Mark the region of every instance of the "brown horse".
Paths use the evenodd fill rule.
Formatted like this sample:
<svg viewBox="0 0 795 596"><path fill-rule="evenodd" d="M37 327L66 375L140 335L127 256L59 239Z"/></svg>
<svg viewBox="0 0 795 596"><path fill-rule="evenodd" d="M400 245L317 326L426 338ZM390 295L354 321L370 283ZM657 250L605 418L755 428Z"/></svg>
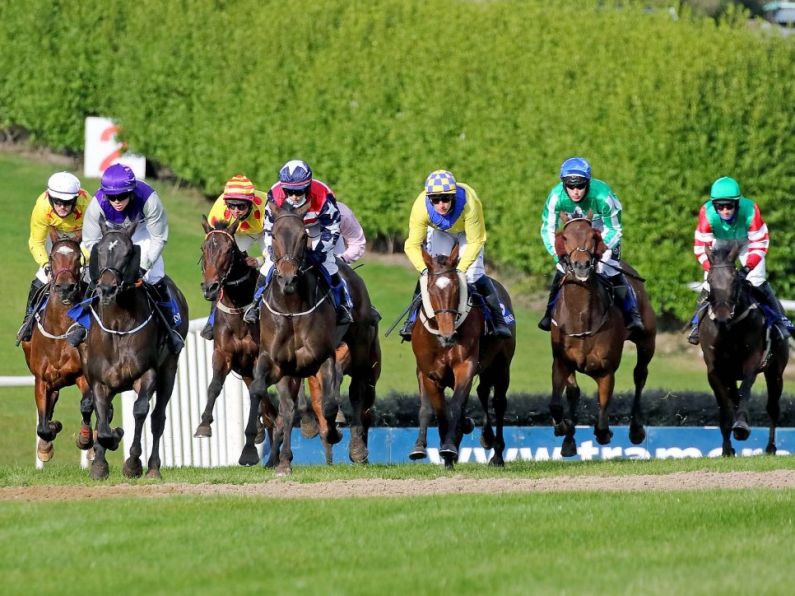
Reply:
<svg viewBox="0 0 795 596"><path fill-rule="evenodd" d="M208 387L207 402L194 436L198 438L211 437L214 405L223 388L226 377L232 371L240 375L246 386L250 387L253 377L253 370L259 351L259 325L245 323L242 317L253 299L258 272L247 263L245 253L240 250L234 237L240 222L218 222L214 227L209 224L206 217L202 216L206 236L203 242L201 259L203 280L201 284L204 298L215 303L215 322L213 329L212 379ZM260 401L260 416L268 432L272 430L277 413L268 399Z"/></svg>
<svg viewBox="0 0 795 596"><path fill-rule="evenodd" d="M256 415L260 400L268 399L267 387L276 384L279 397L279 409L272 449L278 452L277 474L291 474L291 434L300 379L320 374L323 400L320 416L321 440L330 445L338 443L342 437L335 424L338 406L333 394L336 383L335 349L341 335L335 325L336 315L330 291L322 281L321 275L307 259L308 236L303 219L309 207L308 203L300 208L271 205L274 215L272 250L274 274L262 297L260 312L260 349L254 371L254 382L250 385L251 406L241 464L254 465L258 460L254 440L257 432Z"/></svg>
<svg viewBox="0 0 795 596"><path fill-rule="evenodd" d="M489 463L500 466L504 465L503 453L505 445L503 435L504 416L507 405L506 395L510 379L510 366L515 350L515 326L511 326L512 335L509 339L483 335L484 315L481 309L471 306L465 276L456 270L459 257L459 247L456 243L449 256L432 257L423 249L423 258L428 270L421 284L423 300L418 322L413 327L411 344L416 360L420 396L419 433L415 446L409 456L412 460L427 457L427 430L434 412L438 423L441 446L440 452L446 467L453 468L463 435L472 431L471 420L465 418L465 408L475 375L480 376L477 392L485 414L480 444L487 449L494 448L494 454ZM510 298L503 286L494 280L500 302L512 310ZM496 437L493 431L488 401L492 388L496 427ZM445 388L453 388L453 395L448 405L444 395Z"/></svg>
<svg viewBox="0 0 795 596"><path fill-rule="evenodd" d="M708 380L716 398L720 414L720 427L722 435L722 455L731 457L735 453L730 440L732 433L737 441L746 440L750 434L748 422L748 404L753 383L760 372L764 372L767 388L767 411L770 419L769 436L766 450L768 454L776 454L775 433L780 411L779 401L783 388L783 373L789 359L788 341L766 327L765 316L750 295L749 287L739 278L735 263L741 247L735 242L705 250L711 266L707 278L709 293L707 314L700 319L699 326L703 357L708 370Z"/></svg>
<svg viewBox="0 0 795 596"><path fill-rule="evenodd" d="M97 444L90 474L93 479L106 479L110 473L104 451L117 449L123 433L121 428L110 429L113 416L112 398L118 393L132 389L138 394L133 407L135 431L129 457L123 465L123 474L128 477L142 476L141 453L141 435L152 395L156 393L156 402L151 416L152 448L148 463L148 478L161 478L159 447L165 425L166 408L174 387L178 358L166 345L167 322L160 321L146 289L139 278L140 247L133 244L132 239L136 224L121 229L109 228L104 219L100 219L101 238L92 251L90 267L92 280L97 284L91 304L92 323L81 351L84 372L93 392L96 416ZM184 297L171 280L166 277L170 292L176 301L181 317L179 332L184 339L188 330L188 307Z"/></svg>
<svg viewBox="0 0 795 596"><path fill-rule="evenodd" d="M76 384L83 396L80 405L82 420L81 428L76 441L79 448L86 450L93 445L93 436L90 425L93 403L89 386L83 374L79 351L65 341L66 330L74 323L67 314L70 307L81 299L84 289L81 279L82 256L79 233L70 237L60 236L54 228L48 228L52 246L49 257L50 279L47 287L48 299L43 311L35 315L36 321L30 341L21 342L27 364L35 379L34 393L38 415L37 431L38 439L37 456L41 462L49 461L53 455L53 441L62 428L61 422L53 419L54 409L58 399L60 389Z"/></svg>
<svg viewBox="0 0 795 596"><path fill-rule="evenodd" d="M567 457L576 455L575 431L576 413L580 392L576 379L576 371L586 374L596 381L598 387L599 413L595 428L595 438L600 445L608 444L612 437L608 419L608 409L615 385L615 373L620 364L625 339L634 342L637 348L637 362L633 373L635 389L631 413L629 436L632 444L640 444L646 437L641 417L640 398L648 373L648 365L655 351L656 319L640 277L626 262L622 261L622 267L636 294L645 331L629 334L624 322L622 309L615 302L610 284L597 274L596 267L606 247L599 232L593 228L590 211L586 218L570 218L563 213L564 228L556 235L556 251L566 269L561 285L560 294L553 311L551 338L553 356L551 413L556 436L564 436L561 454ZM569 417L564 417L561 399L564 387L569 407Z"/></svg>

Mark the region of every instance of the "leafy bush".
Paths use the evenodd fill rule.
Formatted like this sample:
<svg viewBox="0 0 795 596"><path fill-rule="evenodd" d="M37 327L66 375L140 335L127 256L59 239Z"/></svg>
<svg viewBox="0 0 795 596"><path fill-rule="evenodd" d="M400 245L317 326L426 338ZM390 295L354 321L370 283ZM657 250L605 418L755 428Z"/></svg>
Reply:
<svg viewBox="0 0 795 596"><path fill-rule="evenodd" d="M99 4L51 0L13 0L0 5L0 126L24 125L39 142L75 152L82 148L84 116L111 115L122 124L131 148L165 165L212 196L229 176L242 171L262 186L270 185L281 162L301 156L355 209L370 237L404 237L409 209L428 171L444 166L477 189L485 204L489 230L488 258L536 276L540 289L552 265L538 237L540 208L564 158L578 153L591 159L597 177L610 183L625 205L625 257L644 274L656 309L681 318L689 314L694 297L684 284L701 276L691 248L695 218L713 180L725 174L738 178L746 195L758 200L773 234L768 270L782 296L795 290L794 228L786 225L786 205L795 192L794 46L792 40L748 28L736 12L720 22L662 10L647 11L635 2L599 2L404 0L289 2L250 0L204 2L112 1Z"/></svg>

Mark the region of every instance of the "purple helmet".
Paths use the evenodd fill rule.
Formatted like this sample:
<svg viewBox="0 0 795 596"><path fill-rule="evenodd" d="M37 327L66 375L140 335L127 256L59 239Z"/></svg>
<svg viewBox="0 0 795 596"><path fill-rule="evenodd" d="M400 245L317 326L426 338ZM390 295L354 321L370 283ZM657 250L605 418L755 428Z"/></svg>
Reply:
<svg viewBox="0 0 795 596"><path fill-rule="evenodd" d="M309 165L305 161L299 160L292 160L283 165L279 172L279 178L280 184L283 189L300 190L304 190L310 186L312 179L312 171Z"/></svg>
<svg viewBox="0 0 795 596"><path fill-rule="evenodd" d="M131 168L125 165L119 164L113 164L106 169L102 176L100 186L103 191L106 195L118 195L133 191L136 185L136 178Z"/></svg>

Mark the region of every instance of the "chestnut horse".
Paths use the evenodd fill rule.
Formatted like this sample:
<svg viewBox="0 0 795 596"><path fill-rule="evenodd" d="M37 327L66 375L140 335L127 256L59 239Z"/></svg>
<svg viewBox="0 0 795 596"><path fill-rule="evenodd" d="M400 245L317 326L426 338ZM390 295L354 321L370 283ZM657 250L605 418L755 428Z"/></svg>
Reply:
<svg viewBox="0 0 795 596"><path fill-rule="evenodd" d="M593 228L590 211L585 218L571 218L562 213L563 228L556 234L556 251L565 267L558 300L553 310L553 325L551 331L551 342L553 355L551 412L556 436L564 436L561 454L567 458L577 453L574 439L577 407L580 395L575 372L587 374L596 381L598 388L599 412L594 433L599 445L609 444L613 433L609 428L608 409L614 389L616 371L620 365L625 339L636 343L637 361L633 374L635 390L632 405L629 438L633 444L639 444L646 438L641 416L640 399L648 374L648 365L655 351L656 319L640 276L624 260L620 264L636 295L645 331L629 334L625 325L622 308L614 301L611 283L597 274L596 267L606 247L599 232ZM569 417L564 416L561 400L564 387L569 407Z"/></svg>
<svg viewBox="0 0 795 596"><path fill-rule="evenodd" d="M53 441L62 428L61 422L53 419L54 409L61 389L76 384L83 397L80 403L82 422L76 441L79 449L88 450L93 445L93 436L90 425L93 403L88 384L83 374L79 351L65 341L66 332L74 323L67 313L70 307L81 299L84 289L81 278L82 256L79 233L70 237L60 236L54 228L48 228L52 246L49 256L50 279L47 287L48 299L43 311L35 315L36 322L30 341L21 342L28 367L35 378L34 392L38 415L37 432L38 438L37 455L40 461L47 462L53 457Z"/></svg>
<svg viewBox="0 0 795 596"><path fill-rule="evenodd" d="M261 400L268 399L267 388L276 383L279 400L279 410L271 452L278 451L277 475L286 475L292 472L291 432L295 414L295 404L301 379L320 374L323 398L322 411L319 416L322 440L329 445L337 444L342 437L335 424L338 406L333 393L337 382L335 348L338 343L335 308L330 291L313 264L307 258L308 236L303 219L310 206L309 202L296 210L287 204L281 207L271 204L274 221L272 231L273 276L261 299L260 314L260 348L254 371L254 380L250 387L251 407L245 432L246 440L241 459L241 464L254 465L258 460L254 440L257 432L256 415Z"/></svg>
<svg viewBox="0 0 795 596"><path fill-rule="evenodd" d="M703 358L707 367L709 383L713 391L719 408L722 439L722 455L730 457L736 454L730 440L732 432L737 441L746 440L750 434L748 422L748 404L753 383L760 372L764 373L767 389L767 410L770 420L768 443L765 450L769 454L776 454L775 434L780 412L779 400L783 389L783 374L789 358L788 342L776 333L771 333L765 322L765 316L750 295L749 287L738 277L735 263L741 248L737 241L705 249L711 266L707 276L709 291L707 314L700 318L699 327Z"/></svg>
<svg viewBox="0 0 795 596"><path fill-rule="evenodd" d="M113 416L112 398L118 393L132 389L138 394L133 407L135 431L129 457L123 465L123 474L128 477L142 476L141 453L141 435L152 395L156 393L156 402L151 416L152 444L147 477L160 478L159 444L165 427L166 407L173 391L179 355L171 353L166 344L167 323L159 320L147 291L139 277L140 249L131 239L137 224L118 229L109 227L104 219L100 219L101 238L92 251L90 266L91 276L97 285L90 306L93 321L81 350L84 372L93 392L96 417L97 443L90 474L93 479L106 479L110 473L104 451L117 449L123 433L121 428L110 429ZM188 330L188 307L183 295L169 278L164 277L181 313L179 332L185 338Z"/></svg>
<svg viewBox="0 0 795 596"><path fill-rule="evenodd" d="M258 271L247 264L245 253L240 250L234 237L240 223L237 219L231 223L222 220L211 227L205 215L202 224L206 235L202 245L202 291L205 299L215 302L215 322L213 328L212 378L208 388L206 405L194 437L201 438L212 437L213 407L231 370L240 375L246 386L250 387L253 377L253 368L259 352L259 325L245 323L242 317L253 299ZM277 413L269 400L262 400L260 414L263 423L268 432L272 430Z"/></svg>
<svg viewBox="0 0 795 596"><path fill-rule="evenodd" d="M416 360L420 395L419 432L416 443L409 456L412 460L427 457L427 429L434 413L438 423L441 446L439 451L447 468L453 468L463 435L472 431L472 421L464 417L466 405L475 376L479 377L477 393L485 413L480 445L487 449L495 449L489 464L500 466L504 465L503 453L505 445L503 435L504 416L507 405L506 395L510 379L510 366L515 350L515 325L511 325L512 336L508 339L484 335L484 315L481 309L471 305L465 275L455 269L459 259L459 245L455 244L450 255L431 257L423 247L422 255L428 271L421 282L423 299L417 323L413 327L411 344ZM494 280L500 303L512 310L511 301L504 287ZM494 389L493 405L495 414L496 436L493 430L488 401L492 388ZM444 394L445 388L453 389L452 399L447 403Z"/></svg>

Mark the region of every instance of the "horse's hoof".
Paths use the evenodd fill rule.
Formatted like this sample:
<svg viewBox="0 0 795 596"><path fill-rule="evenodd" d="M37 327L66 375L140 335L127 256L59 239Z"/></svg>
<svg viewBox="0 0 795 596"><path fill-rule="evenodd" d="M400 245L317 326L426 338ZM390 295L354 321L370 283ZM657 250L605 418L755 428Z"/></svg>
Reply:
<svg viewBox="0 0 795 596"><path fill-rule="evenodd" d="M257 450L254 446L245 446L243 450L239 459L239 464L243 466L253 466L259 463L260 459Z"/></svg>
<svg viewBox="0 0 795 596"><path fill-rule="evenodd" d="M202 423L198 425L194 434L194 438L208 438L212 437L211 425Z"/></svg>
<svg viewBox="0 0 795 596"><path fill-rule="evenodd" d="M444 457L445 459L449 458L453 459L457 459L458 455L458 449L453 445L448 443L443 445L442 446L439 451L440 456Z"/></svg>
<svg viewBox="0 0 795 596"><path fill-rule="evenodd" d="M91 479L96 480L104 480L108 478L109 474L109 467L107 462L99 462L95 459L92 463L90 470L90 475Z"/></svg>
<svg viewBox="0 0 795 596"><path fill-rule="evenodd" d="M342 435L337 428L336 425L330 425L327 432L326 437L326 441L329 445L333 445L339 443L342 439Z"/></svg>
<svg viewBox="0 0 795 596"><path fill-rule="evenodd" d="M88 450L93 446L94 442L94 436L90 428L86 426L81 426L80 432L77 434L75 442L77 447L82 450Z"/></svg>
<svg viewBox="0 0 795 596"><path fill-rule="evenodd" d="M572 457L577 455L577 451L576 442L572 439L567 438L563 442L561 449L561 455L564 457Z"/></svg>
<svg viewBox="0 0 795 596"><path fill-rule="evenodd" d="M637 427L630 427L629 436L631 443L635 445L642 444L646 436L645 429L641 426Z"/></svg>
<svg viewBox="0 0 795 596"><path fill-rule="evenodd" d="M735 452L734 448L730 447L728 448L724 447L722 451L722 457L734 457L736 452Z"/></svg>
<svg viewBox="0 0 795 596"><path fill-rule="evenodd" d="M347 419L342 409L339 409L336 416L335 421L336 425L339 427L343 427L347 426Z"/></svg>
<svg viewBox="0 0 795 596"><path fill-rule="evenodd" d="M595 431L594 435L598 444L605 445L609 444L612 438L613 434L611 430L608 429L604 431Z"/></svg>
<svg viewBox="0 0 795 596"><path fill-rule="evenodd" d="M143 473L140 458L136 458L130 457L124 463L122 472L125 477L130 478L140 478Z"/></svg>
<svg viewBox="0 0 795 596"><path fill-rule="evenodd" d="M496 454L489 460L488 465L496 467L504 467L505 463L503 457L501 456L498 458Z"/></svg>
<svg viewBox="0 0 795 596"><path fill-rule="evenodd" d="M290 464L283 465L281 463L276 469L276 476L281 477L288 476L292 474L292 469Z"/></svg>
<svg viewBox="0 0 795 596"><path fill-rule="evenodd" d="M776 455L777 451L777 446L776 448L775 444L770 443L766 446L765 453L769 455Z"/></svg>
<svg viewBox="0 0 795 596"><path fill-rule="evenodd" d="M51 460L53 456L54 448L54 444L50 441L45 441L39 438L37 449L37 456L40 461L45 463Z"/></svg>
<svg viewBox="0 0 795 596"><path fill-rule="evenodd" d="M449 457L445 457L444 460L445 469L450 471L454 470L454 466L455 458Z"/></svg>
<svg viewBox="0 0 795 596"><path fill-rule="evenodd" d="M162 476L160 471L159 468L150 468L147 473L146 477L149 479L158 480L162 480Z"/></svg>
<svg viewBox="0 0 795 596"><path fill-rule="evenodd" d="M746 422L738 422L733 425L732 430L734 438L739 441L743 441L747 440L751 433L750 429Z"/></svg>
<svg viewBox="0 0 795 596"><path fill-rule="evenodd" d="M300 430L303 437L307 439L311 439L316 437L319 433L319 427L316 419L312 415L308 415L301 418L300 425Z"/></svg>
<svg viewBox="0 0 795 596"><path fill-rule="evenodd" d="M463 424L463 434L471 434L475 427L474 420L470 417L465 417Z"/></svg>
<svg viewBox="0 0 795 596"><path fill-rule="evenodd" d="M367 463L368 457L368 451L366 447L362 441L360 441L355 444L352 441L349 450L349 457L351 462L357 464L363 464Z"/></svg>
<svg viewBox="0 0 795 596"><path fill-rule="evenodd" d="M409 453L409 459L414 461L424 459L427 457L427 450L423 447L416 447Z"/></svg>
<svg viewBox="0 0 795 596"><path fill-rule="evenodd" d="M94 451L93 444L91 448L90 446L86 451L86 458L88 462L93 462L96 456L95 449Z"/></svg>

